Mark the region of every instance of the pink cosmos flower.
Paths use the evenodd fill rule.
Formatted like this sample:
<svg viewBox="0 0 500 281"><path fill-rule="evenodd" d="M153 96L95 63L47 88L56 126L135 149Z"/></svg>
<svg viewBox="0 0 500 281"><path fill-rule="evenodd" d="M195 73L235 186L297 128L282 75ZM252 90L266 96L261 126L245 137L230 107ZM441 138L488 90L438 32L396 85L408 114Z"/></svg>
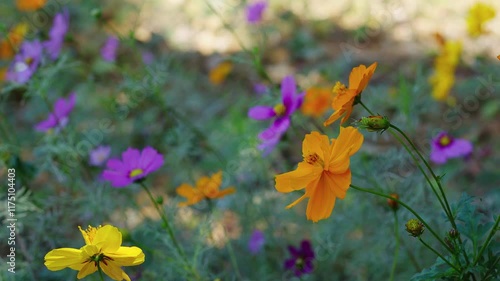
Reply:
<svg viewBox="0 0 500 281"><path fill-rule="evenodd" d="M431 147L431 152L430 157L431 161L437 164L444 164L448 159L461 157L469 155L473 150L473 146L471 142L467 140L463 139L456 139L451 136L445 132L441 132L436 138L432 140Z"/></svg>
<svg viewBox="0 0 500 281"><path fill-rule="evenodd" d="M91 151L90 154L90 164L94 166L100 166L109 158L111 151L111 147L109 146L98 146L98 147Z"/></svg>
<svg viewBox="0 0 500 281"><path fill-rule="evenodd" d="M71 112L72 111L76 101L76 95L73 91L67 99L61 98L57 100L54 106L53 113L50 113L47 119L39 123L35 126L35 130L43 132L47 131L53 128L60 129L66 126L69 120L68 117Z"/></svg>
<svg viewBox="0 0 500 281"><path fill-rule="evenodd" d="M151 147L146 147L141 153L138 149L129 148L124 152L123 151L121 159L111 159L107 161L107 169L102 174L102 178L111 182L112 187L124 187L144 178L149 174L159 169L164 164L164 157Z"/></svg>

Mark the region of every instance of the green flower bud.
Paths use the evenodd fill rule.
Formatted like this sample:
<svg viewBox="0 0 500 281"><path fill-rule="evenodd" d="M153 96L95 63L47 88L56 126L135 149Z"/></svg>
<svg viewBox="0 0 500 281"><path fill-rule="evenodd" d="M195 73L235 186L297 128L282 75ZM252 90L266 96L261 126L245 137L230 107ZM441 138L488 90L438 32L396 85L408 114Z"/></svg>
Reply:
<svg viewBox="0 0 500 281"><path fill-rule="evenodd" d="M99 8L96 8L92 9L90 13L92 17L94 17L96 19L100 19L102 16L102 10Z"/></svg>
<svg viewBox="0 0 500 281"><path fill-rule="evenodd" d="M448 234L451 239L455 239L459 237L460 235L460 233L455 229L451 229Z"/></svg>
<svg viewBox="0 0 500 281"><path fill-rule="evenodd" d="M162 205L164 201L163 197L161 196L157 196L156 201L159 205Z"/></svg>
<svg viewBox="0 0 500 281"><path fill-rule="evenodd" d="M417 219L410 219L406 224L406 230L411 236L415 237L419 237L424 231L424 226L422 222L421 222Z"/></svg>
<svg viewBox="0 0 500 281"><path fill-rule="evenodd" d="M373 116L365 117L362 118L357 122L360 129L366 129L367 131L374 132L378 132L382 133L390 127L390 123L387 117L378 115L377 116Z"/></svg>

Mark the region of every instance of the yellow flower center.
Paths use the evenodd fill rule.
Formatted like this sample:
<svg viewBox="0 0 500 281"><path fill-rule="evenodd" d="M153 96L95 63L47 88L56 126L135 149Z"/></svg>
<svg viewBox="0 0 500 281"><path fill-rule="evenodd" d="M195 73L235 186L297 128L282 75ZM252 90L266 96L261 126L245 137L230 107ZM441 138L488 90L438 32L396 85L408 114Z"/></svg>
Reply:
<svg viewBox="0 0 500 281"><path fill-rule="evenodd" d="M440 138L439 143L442 146L448 146L450 144L451 140L448 136L444 135L444 136Z"/></svg>
<svg viewBox="0 0 500 281"><path fill-rule="evenodd" d="M277 104L273 109L277 116L281 116L285 113L286 109L286 107L282 104Z"/></svg>
<svg viewBox="0 0 500 281"><path fill-rule="evenodd" d="M135 169L131 171L129 175L130 178L135 177L142 174L144 171L141 169Z"/></svg>
<svg viewBox="0 0 500 281"><path fill-rule="evenodd" d="M343 84L342 83L337 81L332 91L336 94L339 95L343 94L347 91L347 87Z"/></svg>
<svg viewBox="0 0 500 281"><path fill-rule="evenodd" d="M85 232L85 236L91 244L95 236L98 229L101 228L101 225L97 226L98 227L93 227L89 225L87 229L86 230L82 230L80 226L79 227L80 230Z"/></svg>
<svg viewBox="0 0 500 281"><path fill-rule="evenodd" d="M314 153L309 155L305 157L304 156L304 161L311 165L320 164L322 166L324 166L324 162L323 161L319 156L318 154Z"/></svg>

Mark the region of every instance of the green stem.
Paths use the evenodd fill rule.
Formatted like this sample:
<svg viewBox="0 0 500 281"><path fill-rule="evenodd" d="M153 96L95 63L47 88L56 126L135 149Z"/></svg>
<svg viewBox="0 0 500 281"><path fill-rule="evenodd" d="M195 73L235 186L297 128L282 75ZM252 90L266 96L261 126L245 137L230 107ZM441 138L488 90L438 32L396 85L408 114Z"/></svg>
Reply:
<svg viewBox="0 0 500 281"><path fill-rule="evenodd" d="M496 219L494 225L490 231L490 232L485 242L484 243L475 259L474 258L473 266L475 266L485 250L489 243L492 238L496 232L500 221L500 214Z"/></svg>
<svg viewBox="0 0 500 281"><path fill-rule="evenodd" d="M359 187L351 184L350 187L360 191L369 193L389 199L393 200L397 202L402 206L408 210L417 218L418 218L431 233L450 253L453 253L452 248L451 250L448 246L435 232L422 218L412 208L400 200L388 195L379 192L364 188Z"/></svg>
<svg viewBox="0 0 500 281"><path fill-rule="evenodd" d="M230 239L227 235L226 229L224 227L224 234L227 240L227 245L229 254L231 261L232 264L238 278L238 280L243 280L240 271L235 254L234 253Z"/></svg>
<svg viewBox="0 0 500 281"><path fill-rule="evenodd" d="M499 256L488 270L485 274L482 280L486 281L488 276L489 276L490 273L494 270L496 266L500 261L500 256Z"/></svg>
<svg viewBox="0 0 500 281"><path fill-rule="evenodd" d="M164 224L164 228L168 231L167 232L171 239L178 253L181 257L185 263L186 265L191 271L198 281L200 278L197 272L194 267L190 264L185 254L177 240L172 229L168 220L164 212L163 208L160 208L159 204L157 202L154 198L148 187L143 183L145 182L140 182L141 187L145 190L161 218Z"/></svg>
<svg viewBox="0 0 500 281"><path fill-rule="evenodd" d="M396 268L399 250L399 238L398 231L399 229L397 211L395 210L393 210L394 217L395 221L394 228L395 242L396 240L395 250L394 254L392 267L389 280L392 281L394 280L394 276Z"/></svg>
<svg viewBox="0 0 500 281"><path fill-rule="evenodd" d="M421 243L433 252L444 261L451 267L455 269L458 272L460 272L460 269L459 269L452 264L440 254L430 246L422 240L423 239L419 236L418 238Z"/></svg>
<svg viewBox="0 0 500 281"><path fill-rule="evenodd" d="M102 271L102 270L99 264L98 265L98 270L101 281L104 281L104 277Z"/></svg>

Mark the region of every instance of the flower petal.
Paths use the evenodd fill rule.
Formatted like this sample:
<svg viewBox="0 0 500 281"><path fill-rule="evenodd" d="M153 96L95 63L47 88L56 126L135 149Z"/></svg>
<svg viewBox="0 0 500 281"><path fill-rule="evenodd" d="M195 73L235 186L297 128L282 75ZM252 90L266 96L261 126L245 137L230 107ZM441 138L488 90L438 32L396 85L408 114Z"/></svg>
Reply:
<svg viewBox="0 0 500 281"><path fill-rule="evenodd" d="M341 117L344 112L345 114L345 110L341 108L342 109L337 110L333 113L331 115L326 121L325 120L323 126L328 126L333 123Z"/></svg>
<svg viewBox="0 0 500 281"><path fill-rule="evenodd" d="M111 225L106 225L97 229L94 239L93 237L92 244L98 247L102 251L106 254L106 253L111 252L109 253L115 252L120 248L122 241L122 235L118 228Z"/></svg>
<svg viewBox="0 0 500 281"><path fill-rule="evenodd" d="M107 256L113 259L114 262L119 266L135 266L141 264L145 261L145 256L143 252L140 248L136 247L125 247L121 246L117 251L110 253L112 252L107 252L106 255Z"/></svg>
<svg viewBox="0 0 500 281"><path fill-rule="evenodd" d="M331 192L334 193L337 198L344 199L347 191L351 183L351 171L348 169L345 173L341 174L333 174L328 172L324 173L323 174L324 178L324 182L327 187L330 188Z"/></svg>
<svg viewBox="0 0 500 281"><path fill-rule="evenodd" d="M57 126L58 122L57 118L52 114L50 114L46 120L42 121L35 125L35 130L42 132L44 132L48 130Z"/></svg>
<svg viewBox="0 0 500 281"><path fill-rule="evenodd" d="M83 267L82 267L77 275L78 280L79 279L82 279L91 274L97 271L98 269L95 263L93 262L88 262L86 263L85 263Z"/></svg>
<svg viewBox="0 0 500 281"><path fill-rule="evenodd" d="M282 100L283 104L287 109L289 108L293 108L294 104L294 97L296 89L296 85L293 76L287 76L283 78L281 85Z"/></svg>
<svg viewBox="0 0 500 281"><path fill-rule="evenodd" d="M272 118L276 116L276 114L273 107L265 106L256 106L249 109L248 113L248 117L257 120L263 120Z"/></svg>
<svg viewBox="0 0 500 281"><path fill-rule="evenodd" d="M158 169L163 165L164 161L163 155L159 154L154 148L150 147L145 147L147 148L144 148L141 154L139 162L138 167L144 170L145 173L150 173Z"/></svg>
<svg viewBox="0 0 500 281"><path fill-rule="evenodd" d="M344 151L349 151L349 156L350 156L357 152L361 146L363 142L364 137L357 129L353 127L349 127L345 128L341 127L340 130L339 136L335 142L331 151L331 161L334 161L336 157L342 155Z"/></svg>
<svg viewBox="0 0 500 281"><path fill-rule="evenodd" d="M82 253L82 249L66 248L58 248L60 249L55 249L51 251L46 254L44 259L45 261L45 265L48 269L52 271L56 271L64 269L64 268L81 264L85 261L85 257Z"/></svg>
<svg viewBox="0 0 500 281"><path fill-rule="evenodd" d="M122 158L123 162L127 169L134 169L139 167L138 165L140 157L140 151L137 149L132 148L128 148L125 152L122 153Z"/></svg>
<svg viewBox="0 0 500 281"><path fill-rule="evenodd" d="M471 153L473 149L472 143L467 140L463 139L454 139L452 144L444 149L443 150L444 154L445 153L448 158L454 158L467 155Z"/></svg>
<svg viewBox="0 0 500 281"><path fill-rule="evenodd" d="M349 79L349 89L356 89L358 90L358 94L362 91L364 90L372 76L377 66L377 62L375 62L367 68L366 67L365 65L360 65L357 67L353 68L350 74Z"/></svg>
<svg viewBox="0 0 500 281"><path fill-rule="evenodd" d="M306 211L307 219L311 220L314 222L327 218L330 216L335 204L335 195L327 185L328 184L325 179L325 175L323 174L318 182L315 186L309 185L308 189L310 196L308 204Z"/></svg>
<svg viewBox="0 0 500 281"><path fill-rule="evenodd" d="M313 166L304 162L300 162L296 170L278 175L276 175L275 180L275 188L280 192L291 192L295 190L299 190L305 188L307 185L318 177L322 170L319 166Z"/></svg>
<svg viewBox="0 0 500 281"><path fill-rule="evenodd" d="M311 155L316 154L326 163L328 163L330 159L329 160L330 154L329 156L330 147L329 140L327 136L323 135L316 131L314 131L305 136L302 146L302 154L304 158L305 158Z"/></svg>
<svg viewBox="0 0 500 281"><path fill-rule="evenodd" d="M124 279L128 281L131 281L128 275L126 275L119 265L118 265L113 261L107 261L106 263L102 262L100 264L102 271L112 279L114 280L118 280L120 281Z"/></svg>
<svg viewBox="0 0 500 281"><path fill-rule="evenodd" d="M73 91L67 99L62 98L57 100L54 107L54 113L58 118L62 118L68 116L71 111L72 111L74 106L76 102L76 95Z"/></svg>

